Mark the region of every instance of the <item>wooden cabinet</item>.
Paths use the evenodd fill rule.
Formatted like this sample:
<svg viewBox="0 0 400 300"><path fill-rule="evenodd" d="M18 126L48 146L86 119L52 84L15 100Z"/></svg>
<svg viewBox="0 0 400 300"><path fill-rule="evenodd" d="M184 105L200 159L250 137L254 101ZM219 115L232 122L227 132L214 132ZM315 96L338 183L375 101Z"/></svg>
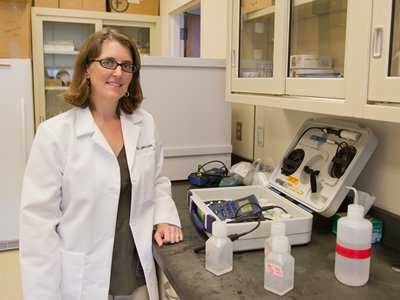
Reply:
<svg viewBox="0 0 400 300"><path fill-rule="evenodd" d="M82 43L90 34L104 27L116 28L132 37L142 55L161 55L161 17L152 16L85 11L44 8L33 7L32 12L32 35L33 57L34 90L35 110L35 125L70 108L68 104L63 101L60 95L68 88L69 81L73 75L74 63Z"/></svg>
<svg viewBox="0 0 400 300"><path fill-rule="evenodd" d="M396 88L399 84L400 40L400 0L385 0L381 1L363 0L297 0L265 1L265 6L249 12L245 8L247 1L232 0L228 2L228 13L229 25L227 63L227 99L232 102L250 104L343 116L369 118L396 122L400 122L400 94Z"/></svg>

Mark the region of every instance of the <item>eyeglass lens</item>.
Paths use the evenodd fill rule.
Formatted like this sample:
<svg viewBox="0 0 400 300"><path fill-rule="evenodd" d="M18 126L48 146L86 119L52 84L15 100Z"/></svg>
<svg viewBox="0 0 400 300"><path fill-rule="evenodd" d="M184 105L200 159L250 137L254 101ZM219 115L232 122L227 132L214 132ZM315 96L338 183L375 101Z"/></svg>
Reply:
<svg viewBox="0 0 400 300"><path fill-rule="evenodd" d="M98 60L102 67L115 70L118 66L121 66L122 70L129 73L133 73L136 69L136 68L133 64L129 63L119 63L113 60L109 59L101 59L103 60Z"/></svg>

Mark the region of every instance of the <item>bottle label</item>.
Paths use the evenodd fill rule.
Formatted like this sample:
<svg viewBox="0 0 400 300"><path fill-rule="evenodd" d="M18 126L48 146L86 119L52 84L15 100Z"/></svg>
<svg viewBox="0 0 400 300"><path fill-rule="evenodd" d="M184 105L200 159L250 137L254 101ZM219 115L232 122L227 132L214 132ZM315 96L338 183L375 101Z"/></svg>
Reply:
<svg viewBox="0 0 400 300"><path fill-rule="evenodd" d="M351 259L366 259L370 257L371 255L371 248L359 250L352 249L344 247L336 243L336 253L344 257Z"/></svg>
<svg viewBox="0 0 400 300"><path fill-rule="evenodd" d="M283 268L281 266L270 263L266 263L265 266L266 271L269 273L270 273L275 276L282 277L284 276Z"/></svg>

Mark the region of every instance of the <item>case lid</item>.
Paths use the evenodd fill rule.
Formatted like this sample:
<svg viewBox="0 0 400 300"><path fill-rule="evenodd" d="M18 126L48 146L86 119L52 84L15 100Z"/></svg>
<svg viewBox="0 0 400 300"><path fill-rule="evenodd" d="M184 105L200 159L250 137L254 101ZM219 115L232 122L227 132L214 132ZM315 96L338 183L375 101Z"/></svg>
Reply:
<svg viewBox="0 0 400 300"><path fill-rule="evenodd" d="M335 214L348 192L345 186L352 186L377 146L377 140L370 128L362 128L357 124L335 119L308 119L302 126L289 146L285 154L275 168L269 179L270 185L281 192L312 210L324 216L329 217Z"/></svg>

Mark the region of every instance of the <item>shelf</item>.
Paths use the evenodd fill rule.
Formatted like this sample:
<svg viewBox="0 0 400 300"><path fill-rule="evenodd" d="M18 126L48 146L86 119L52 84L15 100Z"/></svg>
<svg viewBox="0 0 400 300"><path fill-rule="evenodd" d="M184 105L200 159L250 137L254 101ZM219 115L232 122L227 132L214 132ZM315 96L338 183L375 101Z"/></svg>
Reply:
<svg viewBox="0 0 400 300"><path fill-rule="evenodd" d="M271 6L252 12L246 14L248 15L245 15L245 21L253 20L258 18L271 15L275 13L275 6Z"/></svg>
<svg viewBox="0 0 400 300"><path fill-rule="evenodd" d="M51 55L78 55L79 53L80 52L76 50L74 51L67 51L57 50L53 50L51 51L44 51L44 54Z"/></svg>
<svg viewBox="0 0 400 300"><path fill-rule="evenodd" d="M64 86L46 86L45 89L47 91L64 91L68 89L68 87Z"/></svg>

